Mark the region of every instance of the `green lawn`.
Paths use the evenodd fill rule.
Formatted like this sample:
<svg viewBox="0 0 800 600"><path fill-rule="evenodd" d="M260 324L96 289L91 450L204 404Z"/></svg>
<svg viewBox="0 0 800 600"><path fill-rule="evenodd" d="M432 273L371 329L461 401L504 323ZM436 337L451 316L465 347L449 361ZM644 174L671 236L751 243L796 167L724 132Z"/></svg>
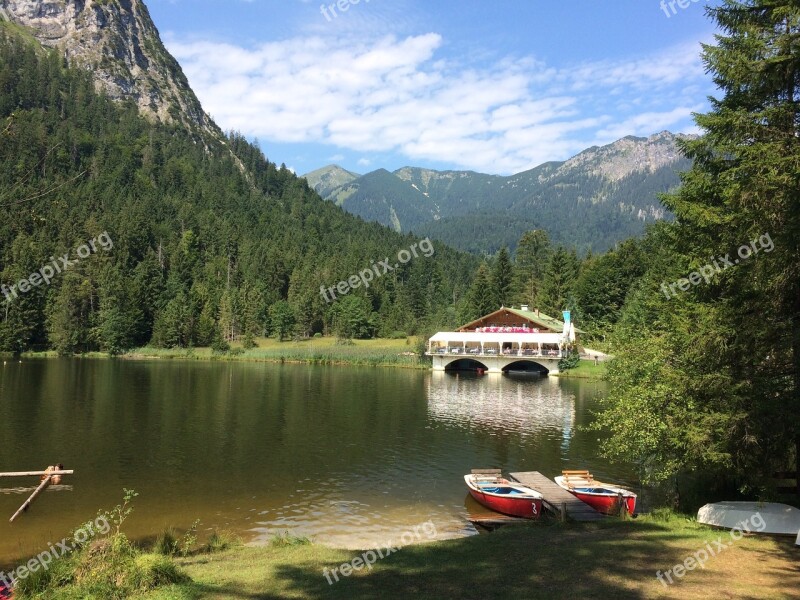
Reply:
<svg viewBox="0 0 800 600"><path fill-rule="evenodd" d="M581 360L579 364L576 368L557 374L560 377L580 378L591 379L601 379L605 376L606 370L606 363L602 362L594 363L594 361L588 360Z"/></svg>
<svg viewBox="0 0 800 600"><path fill-rule="evenodd" d="M230 353L213 353L211 348L168 349L149 347L132 350L121 357L125 359L143 359L148 358L202 360L282 362L299 362L317 364L348 364L370 366L398 366L410 368L430 368L430 362L413 354L416 348L417 338L412 336L402 339L385 339L353 340L352 344L340 345L334 337L311 338L300 341L290 341L280 342L271 338L257 338L257 348L243 350L240 345L234 345ZM58 356L55 352L40 352L36 353L24 353L22 357L37 358ZM80 356L83 358L108 357L105 353L89 353Z"/></svg>
<svg viewBox="0 0 800 600"><path fill-rule="evenodd" d="M156 600L201 598L224 600L283 598L334 599L419 598L442 599L537 598L574 600L578 598L671 598L690 599L726 598L797 598L800 587L800 550L788 539L744 538L707 560L705 568L688 571L669 586L656 580L656 571L667 571L716 539L731 540L727 532L712 530L678 517L668 523L641 519L625 522L611 521L597 525L543 525L509 528L486 535L408 547L376 562L371 570L364 568L329 585L322 569L331 569L361 554L313 546L238 548L215 555L203 555L179 560L179 564L194 579L192 584L159 590L142 597Z"/></svg>

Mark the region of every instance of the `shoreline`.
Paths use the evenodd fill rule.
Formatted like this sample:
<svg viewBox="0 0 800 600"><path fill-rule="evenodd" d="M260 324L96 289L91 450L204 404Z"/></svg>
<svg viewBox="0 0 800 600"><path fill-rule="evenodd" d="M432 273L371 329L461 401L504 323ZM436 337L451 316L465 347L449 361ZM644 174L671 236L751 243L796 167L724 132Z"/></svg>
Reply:
<svg viewBox="0 0 800 600"><path fill-rule="evenodd" d="M310 338L306 340L281 342L264 338L257 339L258 347L246 350L236 345L228 352L213 352L210 347L169 349L148 347L136 348L116 356L97 351L71 355L68 357L79 359L160 360L239 362L281 364L394 368L417 370L431 370L431 361L426 357L421 357L412 351L418 342L414 336L402 339L379 338L368 340L354 340L352 345L337 345L334 338ZM603 363L596 365L589 361L584 361L577 367L551 376L566 379L581 379L589 381L600 381L604 379L605 367ZM9 353L0 353L0 359L7 360L61 358L55 350L23 352L17 355Z"/></svg>

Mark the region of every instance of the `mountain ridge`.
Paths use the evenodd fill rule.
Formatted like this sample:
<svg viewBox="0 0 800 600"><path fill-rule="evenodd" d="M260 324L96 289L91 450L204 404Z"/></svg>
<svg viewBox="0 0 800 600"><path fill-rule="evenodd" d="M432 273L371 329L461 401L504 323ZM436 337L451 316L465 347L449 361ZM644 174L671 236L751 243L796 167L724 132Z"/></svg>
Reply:
<svg viewBox="0 0 800 600"><path fill-rule="evenodd" d="M523 172L507 176L456 170L439 171L421 167L402 167L391 173L397 180L410 184L405 195L399 193L402 188L384 177L387 186L391 188L389 203L386 191L376 187L373 172L351 179L337 187L319 190L324 198L367 220L373 220L396 229L429 235L462 250L492 254L505 244L512 247L527 228L545 228L555 240L587 250L602 251L627 238L643 233L645 224L671 217L657 197L680 183L678 172L688 169L690 162L680 154L679 142L696 136L663 131L647 137L627 136L605 146L593 146L564 161L549 161ZM510 224L513 236L496 231L504 241L475 246L475 233L481 229L476 220L491 223L487 230L496 230L493 220ZM324 177L325 169L344 169L334 164L312 172L316 178ZM505 212L516 216L516 221L509 220Z"/></svg>

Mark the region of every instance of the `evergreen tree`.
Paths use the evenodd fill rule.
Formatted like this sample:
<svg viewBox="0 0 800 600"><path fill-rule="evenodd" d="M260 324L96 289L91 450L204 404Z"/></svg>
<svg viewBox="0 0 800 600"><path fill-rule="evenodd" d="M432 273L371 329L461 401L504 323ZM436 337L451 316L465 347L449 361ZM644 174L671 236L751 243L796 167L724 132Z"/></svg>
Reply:
<svg viewBox="0 0 800 600"><path fill-rule="evenodd" d="M536 304L542 311L551 316L558 318L563 310L573 308L572 292L579 272L580 263L574 250L569 251L562 247L558 247L550 256L538 295L536 299Z"/></svg>
<svg viewBox="0 0 800 600"><path fill-rule="evenodd" d="M354 295L348 295L335 303L331 310L333 330L338 337L344 339L367 339L373 336L376 330L375 317L371 310L371 306L365 298Z"/></svg>
<svg viewBox="0 0 800 600"><path fill-rule="evenodd" d="M716 46L704 46L702 59L725 96L712 101L712 110L696 119L706 135L683 146L694 163L679 191L663 200L677 215L677 224L652 232L653 263L622 314L619 349L607 409L597 425L611 427L613 435L606 445L607 454L642 461L651 479L665 478L683 470L699 469L733 478L746 490L767 486L773 471L796 469L800 447L800 276L800 118L798 102L800 76L800 5L794 0L727 0L709 11L721 29ZM705 274L681 290L673 283L693 272Z"/></svg>
<svg viewBox="0 0 800 600"><path fill-rule="evenodd" d="M294 313L290 304L284 299L273 304L269 309L270 327L272 333L278 341L282 341L293 333L295 328L296 320Z"/></svg>
<svg viewBox="0 0 800 600"><path fill-rule="evenodd" d="M470 322L482 316L490 313L500 308L495 302L496 297L491 287L492 283L488 268L484 262L479 266L472 284L467 294L464 307L459 320L463 324Z"/></svg>
<svg viewBox="0 0 800 600"><path fill-rule="evenodd" d="M575 300L575 320L580 322L582 328L605 336L618 321L630 289L644 273L646 267L643 255L639 248L639 240L628 240L606 254L595 257L587 257L582 266L580 274L575 283L573 292Z"/></svg>
<svg viewBox="0 0 800 600"><path fill-rule="evenodd" d="M535 306L548 261L550 252L550 240L545 230L533 230L524 233L518 243L515 255L515 290L520 304Z"/></svg>
<svg viewBox="0 0 800 600"><path fill-rule="evenodd" d="M491 288L494 295L494 304L498 309L502 306L511 306L513 301L513 266L507 249L504 246L499 252L492 271L491 284Z"/></svg>

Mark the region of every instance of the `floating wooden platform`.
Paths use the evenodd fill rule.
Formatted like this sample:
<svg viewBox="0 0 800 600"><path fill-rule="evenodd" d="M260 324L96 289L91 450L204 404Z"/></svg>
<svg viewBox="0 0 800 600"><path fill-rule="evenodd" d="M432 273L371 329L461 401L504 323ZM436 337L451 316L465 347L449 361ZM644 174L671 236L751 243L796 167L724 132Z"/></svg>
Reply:
<svg viewBox="0 0 800 600"><path fill-rule="evenodd" d="M537 471L525 472L510 473L511 478L523 485L539 491L544 497L543 505L557 515L561 517L561 508L565 508L567 518L576 521L586 522L602 520L606 517L593 508L556 484L554 481Z"/></svg>
<svg viewBox="0 0 800 600"><path fill-rule="evenodd" d="M531 523L531 519L510 516L499 513L495 513L493 514L472 514L468 517L468 521L474 525L489 530L493 530L501 526L510 524Z"/></svg>

